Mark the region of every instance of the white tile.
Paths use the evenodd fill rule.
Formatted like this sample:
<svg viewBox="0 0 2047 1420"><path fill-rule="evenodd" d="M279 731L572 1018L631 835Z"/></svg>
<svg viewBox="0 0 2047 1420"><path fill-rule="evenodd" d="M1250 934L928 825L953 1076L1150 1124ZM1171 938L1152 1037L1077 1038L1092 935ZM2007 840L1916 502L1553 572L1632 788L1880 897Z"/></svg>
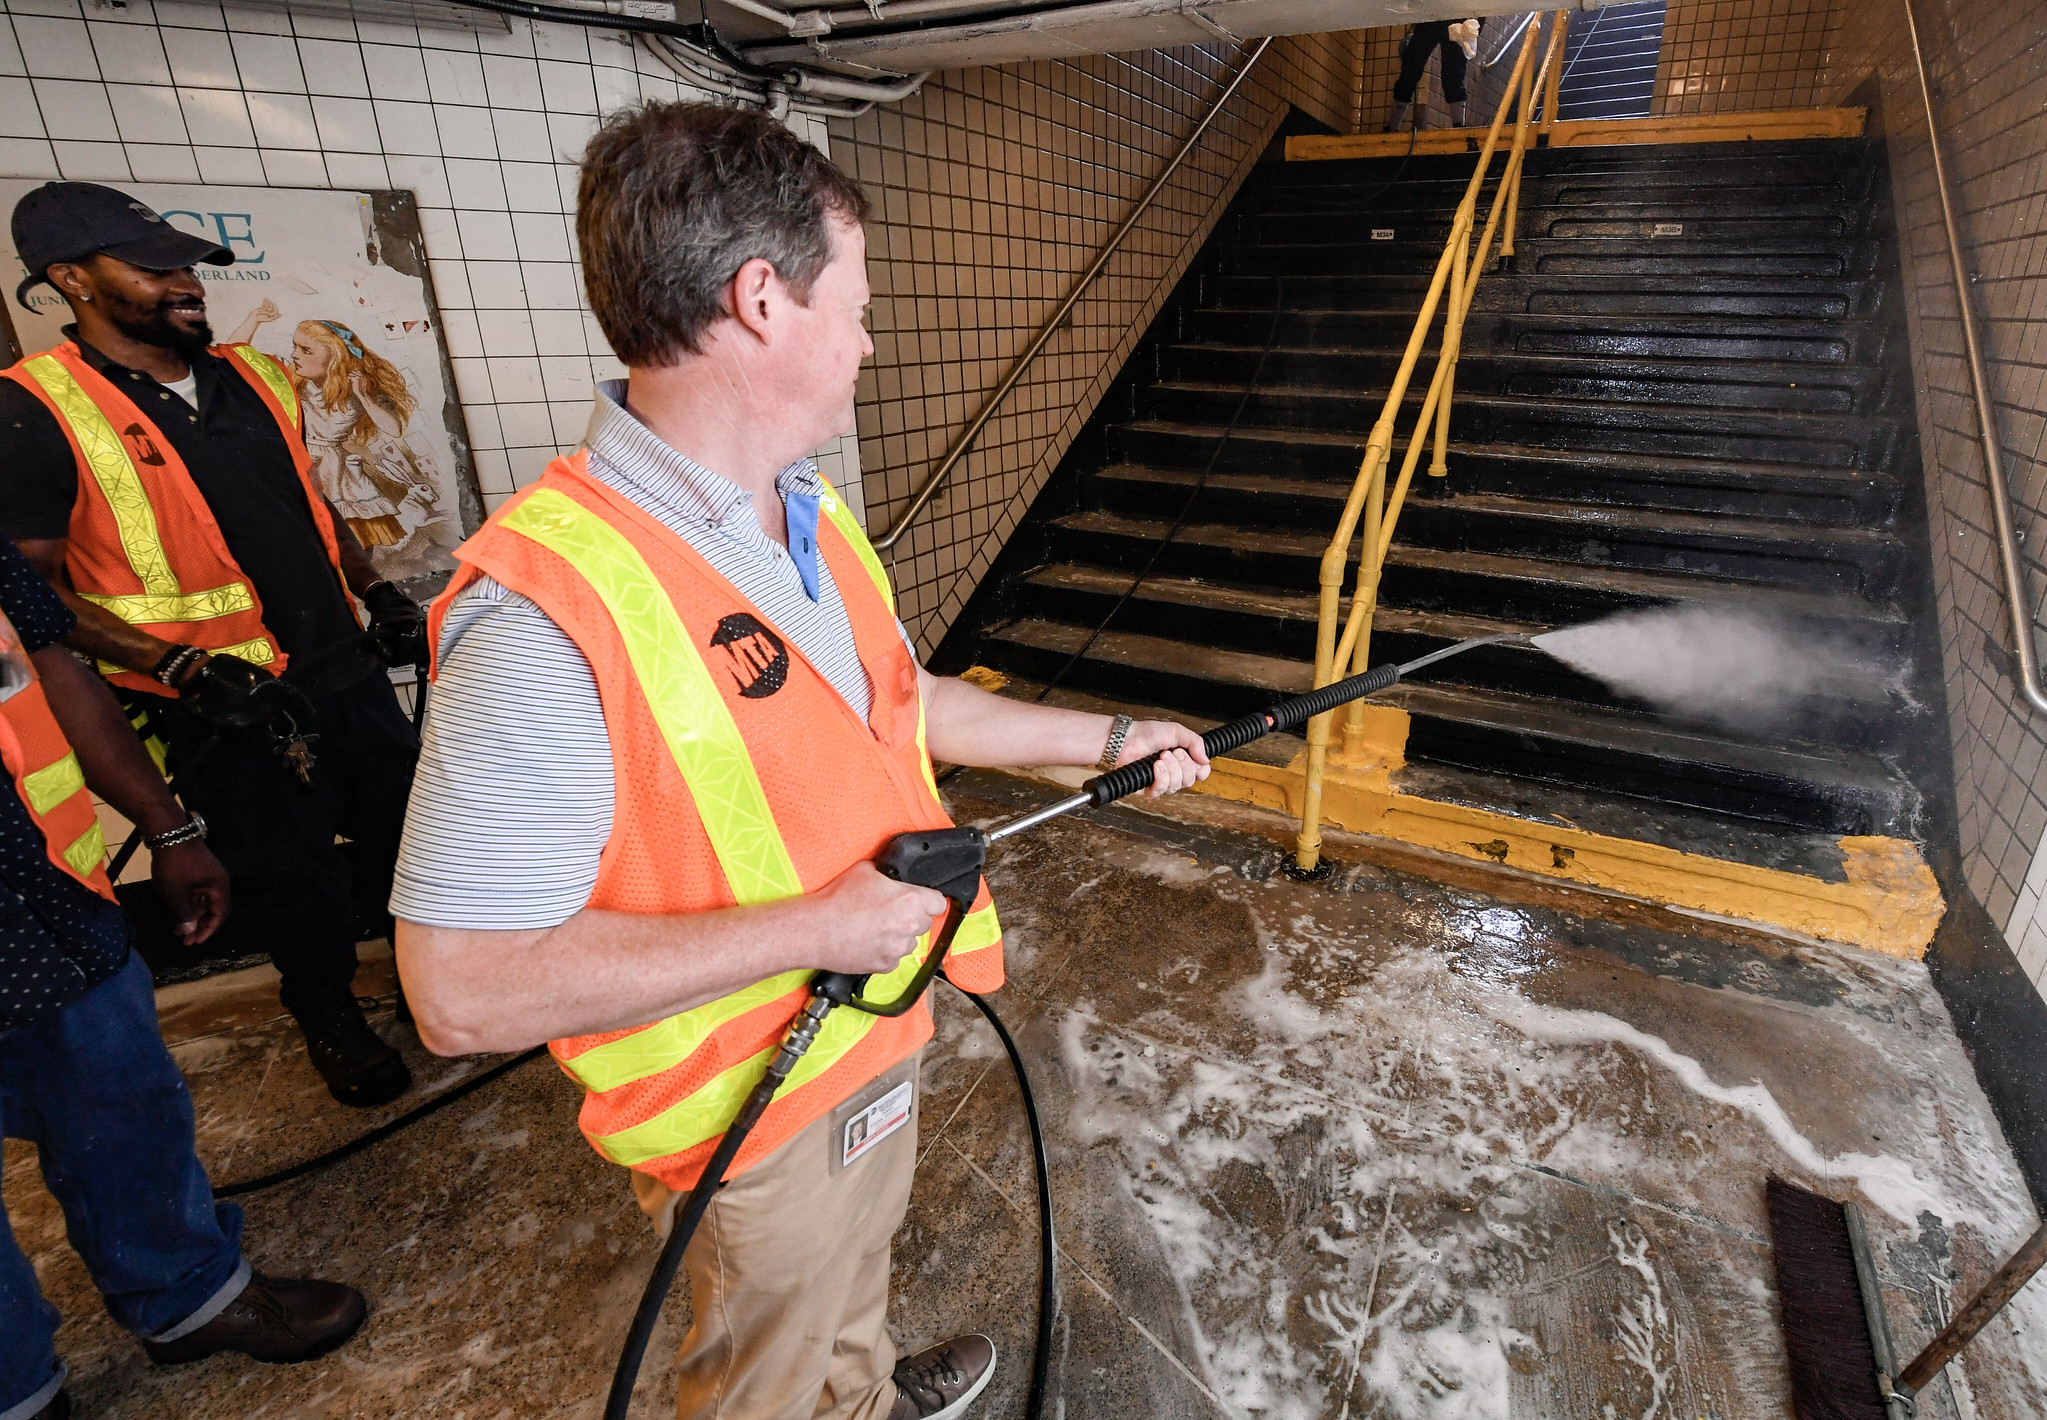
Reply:
<svg viewBox="0 0 2047 1420"><path fill-rule="evenodd" d="M442 312L442 333L450 357L475 357L484 354L478 323L478 314L471 309Z"/></svg>
<svg viewBox="0 0 2047 1420"><path fill-rule="evenodd" d="M467 427L471 449L477 449L500 451L504 448L504 439L500 428L496 405L485 404L465 407L463 411L464 420Z"/></svg>
<svg viewBox="0 0 2047 1420"><path fill-rule="evenodd" d="M502 448L477 445L473 451L474 464L480 489L488 498L495 495L501 498L515 491L507 455ZM472 420L480 410L466 411Z"/></svg>
<svg viewBox="0 0 2047 1420"><path fill-rule="evenodd" d="M320 135L315 123L310 99L298 94L250 93L247 97L248 110L259 146L270 148L311 150L321 147Z"/></svg>
<svg viewBox="0 0 2047 1420"><path fill-rule="evenodd" d="M159 23L166 28L174 27L225 30L225 21L220 4L193 0L191 4L179 0L155 0L153 7Z"/></svg>
<svg viewBox="0 0 2047 1420"><path fill-rule="evenodd" d="M443 154L452 158L475 158L496 159L498 152L490 111L486 108L436 104L433 108Z"/></svg>
<svg viewBox="0 0 2047 1420"><path fill-rule="evenodd" d="M68 18L77 18L81 12L78 0L10 0L9 10L20 15L35 15Z"/></svg>
<svg viewBox="0 0 2047 1420"><path fill-rule="evenodd" d="M551 113L596 115L597 111L596 95L591 68L586 64L575 64L543 59L539 63L543 94L547 108Z"/></svg>
<svg viewBox="0 0 2047 1420"><path fill-rule="evenodd" d="M97 82L37 79L34 88L50 138L58 139L117 142L120 136L104 85Z"/></svg>
<svg viewBox="0 0 2047 1420"><path fill-rule="evenodd" d="M431 99L438 104L484 105L489 102L481 59L476 53L439 49L426 49L422 54Z"/></svg>
<svg viewBox="0 0 2047 1420"><path fill-rule="evenodd" d="M295 8L292 13L293 33L302 40L336 41L345 43L353 47L359 40L353 19L347 16L310 14ZM304 62L304 54L302 49L302 65Z"/></svg>
<svg viewBox="0 0 2047 1420"><path fill-rule="evenodd" d="M306 79L307 90L310 94L365 98L370 95L361 47L354 43L300 37L298 41L301 67Z"/></svg>
<svg viewBox="0 0 2047 1420"><path fill-rule="evenodd" d="M358 35L365 44L376 44L417 49L420 42L420 33L418 27L393 21L374 20L358 17L356 23Z"/></svg>
<svg viewBox="0 0 2047 1420"><path fill-rule="evenodd" d="M521 268L529 305L536 309L577 309L584 303L580 280L574 265L568 262L521 262Z"/></svg>
<svg viewBox="0 0 2047 1420"><path fill-rule="evenodd" d="M551 442L546 446L535 448L515 448L507 450L515 486L523 488L538 480L556 456L556 451Z"/></svg>
<svg viewBox="0 0 2047 1420"><path fill-rule="evenodd" d="M134 179L140 182L194 183L201 179L194 151L188 146L129 143L126 149Z"/></svg>
<svg viewBox="0 0 2047 1420"><path fill-rule="evenodd" d="M270 36L291 35L291 15L282 11L236 4L223 5L222 12L226 28L231 32L241 32Z"/></svg>
<svg viewBox="0 0 2047 1420"><path fill-rule="evenodd" d="M480 359L450 359L456 384L458 397L465 405L496 404L486 360Z"/></svg>
<svg viewBox="0 0 2047 1420"><path fill-rule="evenodd" d="M585 357L587 349L582 311L538 310L530 313L536 352L542 356L572 356Z"/></svg>
<svg viewBox="0 0 2047 1420"><path fill-rule="evenodd" d="M122 138L131 143L185 144L188 140L177 91L168 87L117 84L106 87Z"/></svg>
<svg viewBox="0 0 2047 1420"><path fill-rule="evenodd" d="M593 32L580 26L563 24L543 23L534 26L533 36L534 52L538 58L568 61L579 64L587 64L590 59L590 37Z"/></svg>
<svg viewBox="0 0 2047 1420"><path fill-rule="evenodd" d="M494 357L532 356L536 349L530 313L522 309L506 310L479 310L473 313L483 354Z"/></svg>
<svg viewBox="0 0 2047 1420"><path fill-rule="evenodd" d="M179 89L179 96L188 134L195 145L254 147L255 139L242 95L238 91L219 89Z"/></svg>
<svg viewBox="0 0 2047 1420"><path fill-rule="evenodd" d="M501 166L495 161L458 158L444 160L453 205L460 208L478 210L503 210L507 207Z"/></svg>
<svg viewBox="0 0 2047 1420"><path fill-rule="evenodd" d="M426 104L378 99L374 103L381 139L387 154L408 155L433 155L441 152L432 107Z"/></svg>
<svg viewBox="0 0 2047 1420"><path fill-rule="evenodd" d="M542 377L550 401L570 401L586 409L593 395L593 384L588 356L566 356L541 357Z"/></svg>
<svg viewBox="0 0 2047 1420"><path fill-rule="evenodd" d="M548 116L551 150L556 160L561 163L572 164L579 162L598 126L598 120L594 113L576 113L550 112Z"/></svg>
<svg viewBox="0 0 2047 1420"><path fill-rule="evenodd" d="M96 80L101 76L84 20L17 14L13 18L13 26L29 72L39 77Z"/></svg>
<svg viewBox="0 0 2047 1420"><path fill-rule="evenodd" d="M306 86L295 41L287 35L232 32L230 37L244 88L250 91L304 93Z"/></svg>
<svg viewBox="0 0 2047 1420"><path fill-rule="evenodd" d="M556 436L548 404L539 402L507 402L496 406L503 433L504 447L511 448L555 445Z"/></svg>
<svg viewBox="0 0 2047 1420"><path fill-rule="evenodd" d="M556 169L561 211L572 213L577 209L580 180L580 168L572 163L558 163Z"/></svg>
<svg viewBox="0 0 2047 1420"><path fill-rule="evenodd" d="M624 380L629 375L626 366L609 353L608 343L602 355L593 353L591 360L593 382Z"/></svg>
<svg viewBox="0 0 2047 1420"><path fill-rule="evenodd" d="M392 187L385 165L385 160L380 154L339 152L330 149L324 154L330 182L334 187L359 190L383 190Z"/></svg>
<svg viewBox="0 0 2047 1420"><path fill-rule="evenodd" d="M486 359L492 387L500 404L523 401L544 401L545 393L538 360L530 357L507 357L491 356Z"/></svg>
<svg viewBox="0 0 2047 1420"><path fill-rule="evenodd" d="M65 180L112 182L132 181L132 176L122 146L115 142L59 141L51 143L59 170Z"/></svg>
<svg viewBox="0 0 2047 1420"><path fill-rule="evenodd" d="M58 172L53 151L47 140L26 138L0 138L0 176L38 178L55 178Z"/></svg>
<svg viewBox="0 0 2047 1420"><path fill-rule="evenodd" d="M319 96L310 101L319 139L319 145L327 150L358 153L382 153L382 144L372 103L368 100Z"/></svg>
<svg viewBox="0 0 2047 1420"><path fill-rule="evenodd" d="M587 429L591 415L591 402L589 396L578 399L551 400L548 406L553 423L555 444L558 449L569 449L578 445ZM587 369L584 378L587 384Z"/></svg>
<svg viewBox="0 0 2047 1420"><path fill-rule="evenodd" d="M429 276L435 300L444 309L464 309L473 307L475 303L470 288L466 265L463 261L434 258L429 259Z"/></svg>
<svg viewBox="0 0 2047 1420"><path fill-rule="evenodd" d="M494 110L492 116L496 139L496 152L507 159L537 163L552 163L552 156L546 114L536 112Z"/></svg>
<svg viewBox="0 0 2047 1420"><path fill-rule="evenodd" d="M595 83L599 112L607 115L640 102L642 95L638 75L630 71L606 66L596 66L591 70Z"/></svg>
<svg viewBox="0 0 2047 1420"><path fill-rule="evenodd" d="M204 182L223 185L263 185L266 181L261 157L253 147L195 147L194 152Z"/></svg>
<svg viewBox="0 0 2047 1420"><path fill-rule="evenodd" d="M516 213L509 220L516 237L519 258L524 261L569 261L571 257L566 217L562 214L544 213Z"/></svg>
<svg viewBox="0 0 2047 1420"><path fill-rule="evenodd" d="M102 77L110 82L168 85L174 82L158 31L154 26L99 23L88 27Z"/></svg>
<svg viewBox="0 0 2047 1420"><path fill-rule="evenodd" d="M26 78L0 78L0 136L38 138L46 135L32 83Z"/></svg>
<svg viewBox="0 0 2047 1420"><path fill-rule="evenodd" d="M534 60L522 56L485 54L480 58L488 92L488 101L494 108L539 110L544 107L538 67Z"/></svg>
<svg viewBox="0 0 2047 1420"><path fill-rule="evenodd" d="M424 102L430 97L422 56L418 49L365 43L361 52L371 94L377 98Z"/></svg>
<svg viewBox="0 0 2047 1420"><path fill-rule="evenodd" d="M501 211L484 211L461 209L457 213L463 256L469 261L508 261L517 259L518 253L510 217Z"/></svg>
<svg viewBox="0 0 2047 1420"><path fill-rule="evenodd" d="M9 18L0 15L0 75L26 76L27 70Z"/></svg>
<svg viewBox="0 0 2047 1420"><path fill-rule="evenodd" d="M514 211L538 211L557 212L561 210L561 197L552 163L528 163L507 161L501 166L508 207ZM501 130L499 139L502 152L504 139ZM501 111L496 117L501 121L505 116Z"/></svg>
<svg viewBox="0 0 2047 1420"><path fill-rule="evenodd" d="M386 162L394 188L412 191L421 207L451 205L452 199L449 192L443 161L435 156L400 156L386 153Z"/></svg>
<svg viewBox="0 0 2047 1420"><path fill-rule="evenodd" d="M473 306L480 312L485 309L527 309L526 291L518 262L465 261Z"/></svg>
<svg viewBox="0 0 2047 1420"><path fill-rule="evenodd" d="M328 187L329 181L322 154L316 151L287 151L264 149L261 155L268 185L285 187Z"/></svg>
<svg viewBox="0 0 2047 1420"><path fill-rule="evenodd" d="M465 27L421 26L419 30L419 42L423 49L431 50L435 49L476 53L479 47L477 31Z"/></svg>
<svg viewBox="0 0 2047 1420"><path fill-rule="evenodd" d="M181 87L239 89L240 81L230 40L225 33L200 30L164 29L161 35L174 78Z"/></svg>

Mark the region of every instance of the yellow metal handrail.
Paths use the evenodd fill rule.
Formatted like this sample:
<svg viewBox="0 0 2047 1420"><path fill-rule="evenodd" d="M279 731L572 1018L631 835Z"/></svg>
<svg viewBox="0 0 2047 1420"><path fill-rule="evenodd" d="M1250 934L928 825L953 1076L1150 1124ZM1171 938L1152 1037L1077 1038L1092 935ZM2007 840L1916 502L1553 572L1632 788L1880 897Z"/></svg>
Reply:
<svg viewBox="0 0 2047 1420"><path fill-rule="evenodd" d="M1541 130L1546 132L1557 101L1556 75L1569 11L1556 11L1539 69L1534 61L1541 25L1530 25L1443 250L1334 535L1321 560L1314 686L1318 688L1365 669L1382 568L1424 444L1434 432L1430 476L1444 477L1456 367L1463 328L1496 235L1504 231L1500 255L1511 257L1523 161L1536 125L1530 122L1535 93L1545 95ZM1306 781L1296 863L1302 871L1312 870L1319 860L1321 801L1333 710L1309 721ZM1390 497L1385 486L1398 416L1439 308L1444 316L1437 363ZM1475 254L1471 244L1477 204L1510 107L1516 110L1511 146ZM1362 523L1359 564L1349 610L1338 631L1342 593L1352 542ZM1346 711L1345 748L1356 749L1364 733L1364 704L1355 701Z"/></svg>

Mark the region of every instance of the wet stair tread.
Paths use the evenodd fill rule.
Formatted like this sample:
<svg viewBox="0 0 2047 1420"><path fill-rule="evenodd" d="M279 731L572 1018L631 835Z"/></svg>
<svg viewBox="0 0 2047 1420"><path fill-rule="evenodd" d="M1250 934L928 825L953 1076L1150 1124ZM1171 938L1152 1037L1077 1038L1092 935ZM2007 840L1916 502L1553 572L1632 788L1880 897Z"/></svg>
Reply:
<svg viewBox="0 0 2047 1420"><path fill-rule="evenodd" d="M1437 498L1412 501L1409 510L1429 514L1465 514L1559 524L1591 532L1601 529L1692 538L1779 543L1795 549L1818 543L1842 552L1890 551L1901 544L1897 535L1887 530L1847 527L1759 517L1702 514L1553 501L1502 494L1453 493Z"/></svg>
<svg viewBox="0 0 2047 1420"><path fill-rule="evenodd" d="M1650 713L1584 705L1561 706L1547 698L1425 681L1404 682L1376 698L1410 713L1599 753L1667 761L1678 778L1700 770L1810 782L1881 797L1892 797L1902 785L1881 760L1830 747L1805 745L1797 750L1751 743ZM1068 657L1087 645L1086 659L1110 666L1184 676L1192 674L1278 695L1298 695L1313 687L1313 665L1309 661L1230 650L1155 635L1109 630L1090 637L1092 628L1026 617L996 629L993 638Z"/></svg>

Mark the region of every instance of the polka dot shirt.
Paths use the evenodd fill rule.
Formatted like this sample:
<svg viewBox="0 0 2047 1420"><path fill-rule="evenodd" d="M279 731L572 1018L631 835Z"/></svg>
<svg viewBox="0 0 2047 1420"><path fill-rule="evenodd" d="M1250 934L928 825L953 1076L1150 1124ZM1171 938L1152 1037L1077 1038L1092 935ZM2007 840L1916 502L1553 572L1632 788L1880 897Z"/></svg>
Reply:
<svg viewBox="0 0 2047 1420"><path fill-rule="evenodd" d="M0 767L0 1035L63 1007L119 972L127 960L131 931L124 913L51 863L44 840L4 767ZM0 606L31 654L58 642L75 628L75 617L10 539L0 536Z"/></svg>

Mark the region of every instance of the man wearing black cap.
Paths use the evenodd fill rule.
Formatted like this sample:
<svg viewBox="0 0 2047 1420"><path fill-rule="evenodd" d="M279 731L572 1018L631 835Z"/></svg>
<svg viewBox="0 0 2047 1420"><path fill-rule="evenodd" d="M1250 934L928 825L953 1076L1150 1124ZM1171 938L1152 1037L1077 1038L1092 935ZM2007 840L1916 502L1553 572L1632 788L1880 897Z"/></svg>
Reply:
<svg viewBox="0 0 2047 1420"><path fill-rule="evenodd" d="M402 1059L370 1029L351 988L356 956L349 861L334 844L337 834L352 840L379 902L388 891L417 745L378 662L412 662L423 630L418 606L379 575L347 526L312 484L292 377L252 346L214 346L194 263L232 264L229 249L180 230L127 194L88 183L49 183L24 196L13 211L12 236L29 275L16 295L46 280L68 301L75 319L62 345L19 362L0 377L0 432L10 455L0 477L0 531L13 537L79 616L68 646L91 657L162 742L185 804L205 819L238 901L231 950L268 953L282 975L281 1000L301 1024L312 1061L339 1102L366 1108L402 1095L411 1080ZM369 650L350 593L370 610Z"/></svg>

